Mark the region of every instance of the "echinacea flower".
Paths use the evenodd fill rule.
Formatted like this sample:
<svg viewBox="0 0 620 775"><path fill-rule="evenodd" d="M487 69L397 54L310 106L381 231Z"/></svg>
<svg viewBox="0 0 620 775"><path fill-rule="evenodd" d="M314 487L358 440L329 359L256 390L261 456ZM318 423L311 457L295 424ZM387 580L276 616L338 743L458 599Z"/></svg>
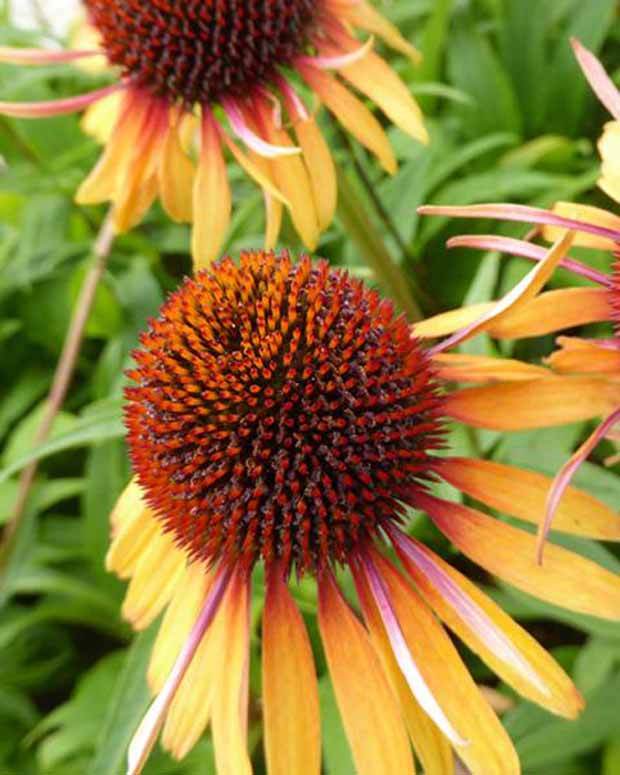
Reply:
<svg viewBox="0 0 620 775"><path fill-rule="evenodd" d="M514 204L488 204L459 207L426 206L419 209L422 214L475 218L497 218L542 226L542 237L548 242L568 238L571 245L608 251L613 261L609 275L563 255L557 264L593 282L594 286L554 290L539 295L531 294L499 320L481 320L481 309L476 307L462 308L426 321L416 328L417 335L430 336L452 333L460 342L469 329L485 331L493 336L517 338L551 333L591 323L612 322L612 336L606 340L558 336L559 349L546 359L547 364L559 377L550 381L544 372L532 373L533 381L510 385L508 381L520 379L520 369L505 373L505 389L516 406L531 401L537 406L538 428L599 415L604 419L560 470L547 496L545 511L540 522L537 555L542 562L543 546L564 493L576 471L603 438L620 439L620 216L601 208L559 201L551 211ZM620 95L595 56L574 39L572 45L580 65L594 91L617 120L607 124L599 146L603 164L599 186L616 200L620 200ZM544 263L550 262L545 248L531 242L494 235L463 235L450 240L448 245L496 250ZM467 400L480 408L480 396L469 391Z"/></svg>
<svg viewBox="0 0 620 775"><path fill-rule="evenodd" d="M337 193L336 175L328 146L296 85L304 83L350 133L376 155L385 170L394 174L397 162L382 126L355 92L374 101L392 122L421 142L428 140L420 110L402 81L381 57L371 50L372 36L363 45L355 36L357 30L381 37L387 44L416 60L420 56L401 34L365 0L213 0L84 0L88 21L97 32L107 61L119 71L119 82L89 94L47 103L0 103L0 114L32 119L90 108L86 128L106 145L100 161L80 187L76 200L84 204L112 201L116 231L124 231L140 221L157 196L172 219L193 223L193 254L198 267L209 263L218 253L229 226L232 202L224 155L225 149L262 189L266 208L266 246L275 246L285 205L303 242L312 250L334 216ZM28 64L83 61L102 52L95 48L62 52L1 47L0 61ZM198 125L197 164L191 157L194 126ZM230 135L245 143L243 150Z"/></svg>
<svg viewBox="0 0 620 775"><path fill-rule="evenodd" d="M620 579L593 562L552 544L543 568L533 558L534 535L477 510L432 494L431 483L441 478L482 503L531 523L539 513L551 481L542 475L498 463L445 455L443 426L447 397L435 366L394 306L345 272L303 256L295 264L287 253L242 253L238 266L228 257L197 274L169 297L137 348L126 410L129 447L135 474L112 514L113 536L106 566L130 582L122 613L139 630L165 610L147 675L155 699L131 742L127 772L139 773L159 735L172 756L182 758L211 723L218 774L243 775L252 772L247 747L251 578L266 580L262 624L262 700L266 764L270 775L319 775L321 756L318 691L311 644L289 588L290 577L313 576L318 589L318 623L331 680L359 775L413 775L414 765L409 739L427 772L453 773L452 748L474 775L512 775L521 769L508 735L468 673L440 619L513 688L554 713L573 719L583 703L569 678L541 646L468 579L405 530L405 508L423 510L453 544L489 572L542 599L579 611L612 619L620 619ZM557 512L556 529L607 540L620 540L620 526L613 511L588 494L570 487ZM337 573L351 572L362 613L357 615L341 591ZM399 562L386 557L390 545Z"/></svg>

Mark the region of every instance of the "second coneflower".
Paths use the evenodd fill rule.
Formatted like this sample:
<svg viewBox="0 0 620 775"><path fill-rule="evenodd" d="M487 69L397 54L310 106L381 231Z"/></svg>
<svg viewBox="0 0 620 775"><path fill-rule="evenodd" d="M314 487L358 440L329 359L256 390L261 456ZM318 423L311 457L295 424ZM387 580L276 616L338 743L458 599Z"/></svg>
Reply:
<svg viewBox="0 0 620 775"><path fill-rule="evenodd" d="M430 358L389 303L345 273L303 256L296 265L287 254L245 253L238 266L227 258L188 281L167 300L137 349L126 413L130 452L136 474L115 509L108 567L130 581L123 612L137 629L144 628L166 609L149 666L149 683L156 698L130 744L128 772L138 773L161 732L163 745L179 758L186 754L211 722L218 773L251 773L247 747L251 580L257 563L264 569L265 595L262 622L262 700L266 762L270 775L319 775L321 764L319 704L311 644L288 586L291 575L311 574L317 580L319 628L338 705L359 775L411 775L414 771L410 741L427 772L453 773L452 749L475 775L512 775L520 766L508 736L467 671L439 619L520 693L555 713L573 718L583 703L568 677L538 643L464 576L405 531L405 507L421 509L460 550L491 573L540 598L581 612L620 619L620 579L592 562L552 544L544 568L533 560L534 536L475 509L433 495L429 485L439 477L483 503L530 522L538 515L550 482L546 477L504 465L442 454L442 425L448 398ZM588 494L570 487L557 513L557 529L614 541L620 538L616 514ZM336 577L339 569L352 573L362 614L358 616L344 597ZM384 555L391 544L400 565Z"/></svg>
<svg viewBox="0 0 620 775"><path fill-rule="evenodd" d="M427 138L419 108L402 82L384 60L355 37L355 29L377 35L393 47L416 59L415 49L368 2L355 0L215 0L211 3L197 0L84 0L88 20L98 34L103 54L120 71L119 83L90 94L50 103L0 103L0 113L18 117L40 117L94 108L89 116L88 129L107 143L104 155L77 192L80 203L113 202L115 228L121 232L140 221L157 196L173 220L194 221L193 252L198 267L207 264L217 255L227 231L231 214L231 196L223 153L226 149L263 190L266 207L266 242L269 247L277 241L284 205L289 209L296 230L308 248L315 248L320 234L332 221L336 203L336 177L330 153L312 114L294 84L303 82L352 134L374 154L389 173L396 171L396 161L383 127L355 92L374 101L396 125L422 142ZM82 59L101 53L96 49L60 52L0 48L0 61L31 64ZM196 165L189 152L195 123L199 125Z"/></svg>

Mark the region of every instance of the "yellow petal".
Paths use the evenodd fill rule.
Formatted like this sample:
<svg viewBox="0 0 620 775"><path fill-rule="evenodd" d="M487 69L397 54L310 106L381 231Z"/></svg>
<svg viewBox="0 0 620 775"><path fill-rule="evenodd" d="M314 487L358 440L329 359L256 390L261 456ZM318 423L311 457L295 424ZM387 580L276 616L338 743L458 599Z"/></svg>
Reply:
<svg viewBox="0 0 620 775"><path fill-rule="evenodd" d="M360 600L372 642L379 656L391 686L396 696L415 751L422 764L424 775L454 775L454 763L451 749L447 740L415 699L398 665L377 609L370 595L366 580L361 575L355 578Z"/></svg>
<svg viewBox="0 0 620 775"><path fill-rule="evenodd" d="M512 359L454 353L441 353L434 356L432 360L439 378L447 381L488 382L530 380L549 376L549 370L542 367Z"/></svg>
<svg viewBox="0 0 620 775"><path fill-rule="evenodd" d="M219 256L230 222L232 206L232 201L226 166L221 147L218 127L212 115L205 110L202 121L201 148L199 163L194 185L193 200L194 223L192 237L192 253L196 270L209 266Z"/></svg>
<svg viewBox="0 0 620 775"><path fill-rule="evenodd" d="M522 659L537 678L535 682L526 679L520 670L499 656L462 617L458 615L458 611L432 582L419 566L400 555L418 590L448 627L473 651L481 657L495 673L524 696L554 713L574 719L585 704L571 680L551 656L521 627L494 602L463 575L421 544L415 542L417 547L440 571L452 581L464 596L476 606Z"/></svg>
<svg viewBox="0 0 620 775"><path fill-rule="evenodd" d="M271 574L268 584L263 617L262 657L265 749L269 775L319 775L321 767L320 722L317 683L311 647L303 620L280 573L276 572Z"/></svg>
<svg viewBox="0 0 620 775"><path fill-rule="evenodd" d="M151 539L148 547L144 550L136 564L134 574L128 587L121 613L132 625L137 630L145 629L161 612L173 595L186 563L185 553L176 547L170 535L162 532L160 527L160 532Z"/></svg>
<svg viewBox="0 0 620 775"><path fill-rule="evenodd" d="M494 302L484 302L444 312L421 321L412 326L412 332L416 337L424 339L441 337L452 333L473 323L494 308Z"/></svg>
<svg viewBox="0 0 620 775"><path fill-rule="evenodd" d="M620 201L620 122L616 121L605 123L604 132L598 144L598 148L602 159L601 172L601 177L598 182L599 187L613 199L617 202Z"/></svg>
<svg viewBox="0 0 620 775"><path fill-rule="evenodd" d="M494 509L537 525L545 514L545 504L553 479L536 472L525 470L493 461L454 457L439 460L438 470L440 476L462 492ZM565 492L554 519L554 528L564 532L603 540L620 541L620 515L600 501L587 493L570 486Z"/></svg>
<svg viewBox="0 0 620 775"><path fill-rule="evenodd" d="M309 174L320 229L325 230L332 223L337 205L337 184L336 173L332 157L328 146L314 118L310 116L306 119L301 119L294 124L295 133Z"/></svg>
<svg viewBox="0 0 620 775"><path fill-rule="evenodd" d="M193 188L195 173L193 164L183 150L180 142L178 125L172 123L168 128L165 140L162 148L160 162L158 168L158 177L160 197L163 207L172 219L178 222L191 222L193 215Z"/></svg>
<svg viewBox="0 0 620 775"><path fill-rule="evenodd" d="M406 55L416 64L421 61L421 55L401 34L397 27L390 22L383 16L369 3L364 0L360 2L350 4L343 15L354 25L381 38L392 48Z"/></svg>
<svg viewBox="0 0 620 775"><path fill-rule="evenodd" d="M418 504L426 511L441 531L467 556L486 570L518 588L541 599L577 612L614 620L620 619L620 577L594 563L572 552L550 543L546 543L543 566L538 563L536 557L536 537L465 506L423 495Z"/></svg>
<svg viewBox="0 0 620 775"><path fill-rule="evenodd" d="M215 688L226 666L230 618L230 611L226 608L232 604L227 592L212 623L206 632L178 689L167 713L162 736L162 745L176 759L182 759L193 747L204 732L210 719ZM168 651L172 656L172 665L176 659L203 603L212 577L206 578L198 575L202 568L197 567L191 578L187 576L187 581L196 581L199 594L199 602L183 639L171 631L172 639L168 646ZM183 616L180 611L177 616L184 629L190 615ZM179 595L170 605L169 612L174 604L184 605L179 586ZM197 595L192 591L190 606L193 610Z"/></svg>
<svg viewBox="0 0 620 775"><path fill-rule="evenodd" d="M609 414L620 402L620 385L602 378L573 376L550 376L545 379L531 380L469 388L451 393L445 399L445 414L471 426L501 430L522 430L548 427L595 418Z"/></svg>
<svg viewBox="0 0 620 775"><path fill-rule="evenodd" d="M106 557L106 569L114 572L121 578L127 578L133 575L137 564L141 556L148 548L151 542L161 531L161 527L151 510L145 506L132 518L123 520L114 536Z"/></svg>
<svg viewBox="0 0 620 775"><path fill-rule="evenodd" d="M270 194L264 193L266 219L265 238L265 250L271 250L276 247L279 237L281 229L283 210L283 206L281 202L273 198Z"/></svg>
<svg viewBox="0 0 620 775"><path fill-rule="evenodd" d="M283 193L290 207L291 218L297 232L305 244L310 250L314 250L318 244L320 233L317 214L309 175L301 157L297 156L282 156L270 159L269 164L278 189ZM266 127L269 143L283 147L295 147L287 133L269 123Z"/></svg>
<svg viewBox="0 0 620 775"><path fill-rule="evenodd" d="M222 137L225 143L237 162L248 175L268 194L285 205L290 206L290 204L286 198L274 183L272 179L267 161L256 154L249 156L243 153L239 147L223 132Z"/></svg>
<svg viewBox="0 0 620 775"><path fill-rule="evenodd" d="M127 523L138 516L146 507L143 497L143 492L137 481L136 476L132 478L119 497L114 507L110 516L110 521L114 535Z"/></svg>
<svg viewBox="0 0 620 775"><path fill-rule="evenodd" d="M428 143L428 133L424 125L422 112L405 84L385 61L371 50L364 57L345 67L340 69L340 73L354 86L361 92L375 102L392 122L409 135L423 143Z"/></svg>
<svg viewBox="0 0 620 775"><path fill-rule="evenodd" d="M448 636L426 605L402 576L389 562L376 555L375 559L386 584L392 605L399 622L408 647L414 660L442 710L467 744L456 747L456 751L473 775L517 775L520 771L518 759L508 735L488 704L479 691Z"/></svg>
<svg viewBox="0 0 620 775"><path fill-rule="evenodd" d="M620 232L620 217L600 208L574 203L561 201L556 203L552 209L553 213L562 217L592 224L615 230ZM605 250L615 250L615 244L612 240L592 234L576 232L573 244L577 246L599 248ZM542 230L543 238L550 242L554 242L562 234L567 230L560 227L545 225ZM618 150L620 151L620 135L616 134L619 138ZM620 154L617 163L620 172ZM620 133L620 123L612 122L617 125Z"/></svg>
<svg viewBox="0 0 620 775"><path fill-rule="evenodd" d="M395 174L398 166L386 134L377 120L364 104L334 77L314 67L305 65L298 67L302 76L343 126L348 131L362 144L375 154L383 167L389 174Z"/></svg>
<svg viewBox="0 0 620 775"><path fill-rule="evenodd" d="M82 130L104 146L111 138L122 108L124 96L122 92L115 92L90 105L84 113L80 123Z"/></svg>
<svg viewBox="0 0 620 775"><path fill-rule="evenodd" d="M156 696L162 690L186 639L195 623L211 583L212 573L199 562L194 562L184 568L173 595L161 623L150 659L147 677L151 693Z"/></svg>
<svg viewBox="0 0 620 775"><path fill-rule="evenodd" d="M331 575L325 575L319 583L319 625L337 701L352 752L358 775L405 775L414 773L414 766L406 734L396 701L366 632L344 600Z"/></svg>
<svg viewBox="0 0 620 775"><path fill-rule="evenodd" d="M248 582L238 575L231 578L228 601L224 612L227 616L227 636L223 650L225 661L220 662L221 672L217 680L213 699L212 718L212 727L217 775L251 775L252 769L247 750L248 679L249 661L249 613Z"/></svg>

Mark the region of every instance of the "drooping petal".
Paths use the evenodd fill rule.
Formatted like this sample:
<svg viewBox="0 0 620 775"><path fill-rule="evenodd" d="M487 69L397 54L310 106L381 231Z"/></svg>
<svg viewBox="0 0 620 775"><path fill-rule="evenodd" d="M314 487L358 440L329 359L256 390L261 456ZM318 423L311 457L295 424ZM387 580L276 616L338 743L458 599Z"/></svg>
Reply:
<svg viewBox="0 0 620 775"><path fill-rule="evenodd" d="M162 205L170 217L177 222L191 222L193 218L193 188L195 176L194 164L182 149L179 133L179 126L171 115L165 139L162 146L161 155L157 171L159 190Z"/></svg>
<svg viewBox="0 0 620 775"><path fill-rule="evenodd" d="M231 581L231 604L227 611L230 615L227 627L227 639L224 647L226 656L225 662L219 662L222 669L217 681L213 698L212 719L212 730L215 752L216 767L218 775L251 775L252 769L247 750L248 692L250 618L249 581L238 573Z"/></svg>
<svg viewBox="0 0 620 775"><path fill-rule="evenodd" d="M448 217L457 217L482 219L487 218L553 226L557 226L570 231L587 233L607 238L614 241L620 241L620 231L600 225L596 225L583 221L562 217L548 210L524 205L510 204L497 204L487 204L456 206L446 206L426 205L418 208L418 213L422 215L432 215Z"/></svg>
<svg viewBox="0 0 620 775"><path fill-rule="evenodd" d="M529 699L562 716L574 719L583 706L583 701L571 680L549 654L522 628L495 603L464 576L420 543L394 531L393 538L400 558L421 593L444 622L505 681Z"/></svg>
<svg viewBox="0 0 620 775"><path fill-rule="evenodd" d="M283 213L284 208L282 203L270 195L264 192L265 212L265 219L266 223L265 230L265 239L264 244L266 250L271 250L276 247L279 237L281 229Z"/></svg>
<svg viewBox="0 0 620 775"><path fill-rule="evenodd" d="M213 580L213 573L200 562L193 562L185 567L162 620L151 654L147 675L148 684L152 694L156 695L161 691L186 640L198 616L203 603Z"/></svg>
<svg viewBox="0 0 620 775"><path fill-rule="evenodd" d="M536 261L544 260L547 255L547 250L542 246L526 241L498 235L467 235L454 236L446 242L446 246L451 249L461 247L472 248L506 253ZM607 286L611 285L611 279L606 275L585 264L568 257L560 261L559 266L567 269L598 284ZM554 235L548 242L554 242L558 235L554 227L544 227L543 232L547 234L547 228L555 231L549 231L549 236ZM582 234L576 233L574 244L581 244ZM596 241L602 239L595 237Z"/></svg>
<svg viewBox="0 0 620 775"><path fill-rule="evenodd" d="M239 165L263 190L273 198L290 207L290 203L274 183L268 171L268 163L265 158L257 155L249 156L243 153L239 147L223 132L221 136L226 146L232 154Z"/></svg>
<svg viewBox="0 0 620 775"><path fill-rule="evenodd" d="M433 357L433 362L438 377L446 381L460 381L484 383L502 381L530 380L549 376L549 370L542 367L513 359L500 359L489 356L482 356L457 353L442 353Z"/></svg>
<svg viewBox="0 0 620 775"><path fill-rule="evenodd" d="M467 745L468 741L464 740L448 718L426 682L409 650L399 622L392 605L383 579L369 556L364 556L361 560L369 589L380 615L385 631L390 642L395 659L412 693L421 707L451 743L456 747Z"/></svg>
<svg viewBox="0 0 620 775"><path fill-rule="evenodd" d="M620 374L620 349L611 348L603 345L603 343L569 337L558 337L557 343L561 349L553 352L545 361L553 370L559 373L588 374L604 374L613 375Z"/></svg>
<svg viewBox="0 0 620 775"><path fill-rule="evenodd" d="M359 2L351 3L343 15L356 27L376 35L381 38L392 48L406 55L416 64L421 61L421 55L402 35L396 26L391 23L366 0L362 0Z"/></svg>
<svg viewBox="0 0 620 775"><path fill-rule="evenodd" d="M620 218L609 211L589 205L560 201L554 204L552 212L559 217L603 227L616 232L620 232ZM616 242L608 238L599 236L593 233L577 232L574 241L575 246L596 248L604 250L615 250ZM566 230L559 226L545 225L542 232L544 239L552 243Z"/></svg>
<svg viewBox="0 0 620 775"><path fill-rule="evenodd" d="M571 38L571 43L573 50L582 70L594 92L602 103L616 119L620 119L620 95L617 89L605 71L598 59L575 38Z"/></svg>
<svg viewBox="0 0 620 775"><path fill-rule="evenodd" d="M319 581L319 625L337 701L358 774L363 775L413 775L414 767L407 737L394 697L366 632L343 598L331 573L326 572Z"/></svg>
<svg viewBox="0 0 620 775"><path fill-rule="evenodd" d="M391 685L397 696L400 708L416 753L422 764L425 775L454 775L454 765L452 752L449 743L429 717L422 709L414 697L396 660L376 605L371 595L364 574L357 572L354 576L357 592L362 608L364 619L368 627L372 642L381 660Z"/></svg>
<svg viewBox="0 0 620 775"><path fill-rule="evenodd" d="M263 620L262 662L266 760L269 775L291 775L296 774L319 775L321 768L320 724L318 691L312 651L303 620L289 592L279 569L271 573L268 580Z"/></svg>
<svg viewBox="0 0 620 775"><path fill-rule="evenodd" d="M236 104L230 100L224 100L223 103L232 128L236 135L251 149L258 154L267 158L275 158L283 156L299 155L301 151L298 147L291 144L285 145L277 145L273 143L267 142L252 130L245 120L242 112Z"/></svg>
<svg viewBox="0 0 620 775"><path fill-rule="evenodd" d="M538 263L521 281L487 312L478 319L431 349L433 354L455 346L481 331L487 330L491 324L496 324L517 311L525 304L536 296L550 278L558 264L565 256L572 243L572 234L568 233L561 237L549 251L545 259Z"/></svg>
<svg viewBox="0 0 620 775"><path fill-rule="evenodd" d="M579 468L598 444L616 424L620 424L620 407L609 415L577 450L557 474L548 493L545 506L544 518L540 524L537 539L537 560L542 563L543 551L547 537L555 516L564 500L571 480ZM620 521L620 513L615 517Z"/></svg>
<svg viewBox="0 0 620 775"><path fill-rule="evenodd" d="M130 505L134 497L141 499L132 487L130 496L126 501L123 495L116 506L124 511L122 521L119 514L113 518L119 529L114 529L114 535L106 556L106 569L117 574L121 578L127 578L131 577L141 556L148 548L152 539L161 531L161 526L154 514L146 505L136 506L136 512L125 511L121 504L126 503Z"/></svg>
<svg viewBox="0 0 620 775"><path fill-rule="evenodd" d="M542 474L489 460L455 457L438 459L436 470L441 477L462 492L494 509L534 524L539 524L544 511L546 498L553 480ZM620 541L620 515L598 499L579 489L570 487L566 492L556 514L554 525L556 529L568 533L608 541Z"/></svg>
<svg viewBox="0 0 620 775"><path fill-rule="evenodd" d="M117 500L110 516L110 523L112 528L113 536L118 534L119 530L130 521L136 518L146 507L143 497L143 492L134 475L129 482Z"/></svg>
<svg viewBox="0 0 620 775"><path fill-rule="evenodd" d="M79 112L101 99L115 92L125 88L124 84L118 83L92 91L86 94L68 98L41 102L25 102L21 103L11 102L0 102L0 114L16 118L35 119L52 116L64 115Z"/></svg>
<svg viewBox="0 0 620 775"><path fill-rule="evenodd" d="M218 257L230 223L232 208L232 199L225 161L222 151L217 123L210 111L204 107L202 117L200 159L194 184L193 199L194 223L192 233L192 253L196 270L206 267Z"/></svg>
<svg viewBox="0 0 620 775"><path fill-rule="evenodd" d="M89 106L85 111L80 122L81 129L88 135L92 137L102 145L107 144L111 137L118 120L124 101L124 92L115 92Z"/></svg>
<svg viewBox="0 0 620 775"><path fill-rule="evenodd" d="M299 62L298 69L305 80L348 132L375 154L383 167L389 174L395 174L397 167L397 163L386 134L377 120L364 104L334 77L318 69Z"/></svg>
<svg viewBox="0 0 620 775"><path fill-rule="evenodd" d="M294 125L296 137L301 148L311 182L317 216L320 229L324 230L332 223L337 205L337 184L335 168L329 148L314 118L310 116L308 118L298 120Z"/></svg>
<svg viewBox="0 0 620 775"><path fill-rule="evenodd" d="M141 555L136 564L131 581L128 587L122 609L122 614L136 630L143 630L159 615L174 593L183 571L186 561L184 552L176 547L171 536L161 530L152 537L148 546Z"/></svg>
<svg viewBox="0 0 620 775"><path fill-rule="evenodd" d="M463 553L486 570L520 589L541 599L577 612L614 620L620 619L620 578L597 564L559 546L551 545L547 547L544 567L537 563L535 554L536 538L522 530L510 526L471 508L421 493L417 497L418 506L426 511L437 526Z"/></svg>
<svg viewBox="0 0 620 775"><path fill-rule="evenodd" d="M149 708L132 739L127 756L127 775L139 775L156 741L169 708L203 638L219 608L223 596L228 586L230 574L226 569L219 570L191 632L182 649L162 690Z"/></svg>
<svg viewBox="0 0 620 775"><path fill-rule="evenodd" d="M31 48L17 48L4 46L0 46L0 62L22 65L41 65L70 62L89 57L101 55L101 52L97 50L55 50Z"/></svg>
<svg viewBox="0 0 620 775"><path fill-rule="evenodd" d="M474 775L517 775L520 771L518 759L508 735L475 684L447 634L424 602L393 565L375 552L373 557L385 582L390 600L403 632L408 649L441 707L467 744L454 747L458 755Z"/></svg>
<svg viewBox="0 0 620 775"><path fill-rule="evenodd" d="M428 143L429 139L428 133L424 125L423 113L413 98L410 91L396 73L383 59L373 52L368 52L364 57L353 63L340 68L340 73L357 89L377 104L390 120L403 131L422 143Z"/></svg>
<svg viewBox="0 0 620 775"><path fill-rule="evenodd" d="M455 391L446 396L444 407L447 416L473 426L498 430L522 430L548 427L591 419L608 414L620 403L620 385L604 378L558 375L542 379L476 387Z"/></svg>

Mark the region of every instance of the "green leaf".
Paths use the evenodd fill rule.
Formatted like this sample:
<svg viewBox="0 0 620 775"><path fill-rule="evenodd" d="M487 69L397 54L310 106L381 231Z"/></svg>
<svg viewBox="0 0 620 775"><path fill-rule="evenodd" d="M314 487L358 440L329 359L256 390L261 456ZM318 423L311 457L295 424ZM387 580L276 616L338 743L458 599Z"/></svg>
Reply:
<svg viewBox="0 0 620 775"><path fill-rule="evenodd" d="M112 694L103 722L101 733L96 742L95 751L89 770L89 775L118 775L122 772L128 746L132 737L149 705L150 695L146 682L146 674L151 651L159 623L155 623L146 631L137 636L129 651L123 668Z"/></svg>

